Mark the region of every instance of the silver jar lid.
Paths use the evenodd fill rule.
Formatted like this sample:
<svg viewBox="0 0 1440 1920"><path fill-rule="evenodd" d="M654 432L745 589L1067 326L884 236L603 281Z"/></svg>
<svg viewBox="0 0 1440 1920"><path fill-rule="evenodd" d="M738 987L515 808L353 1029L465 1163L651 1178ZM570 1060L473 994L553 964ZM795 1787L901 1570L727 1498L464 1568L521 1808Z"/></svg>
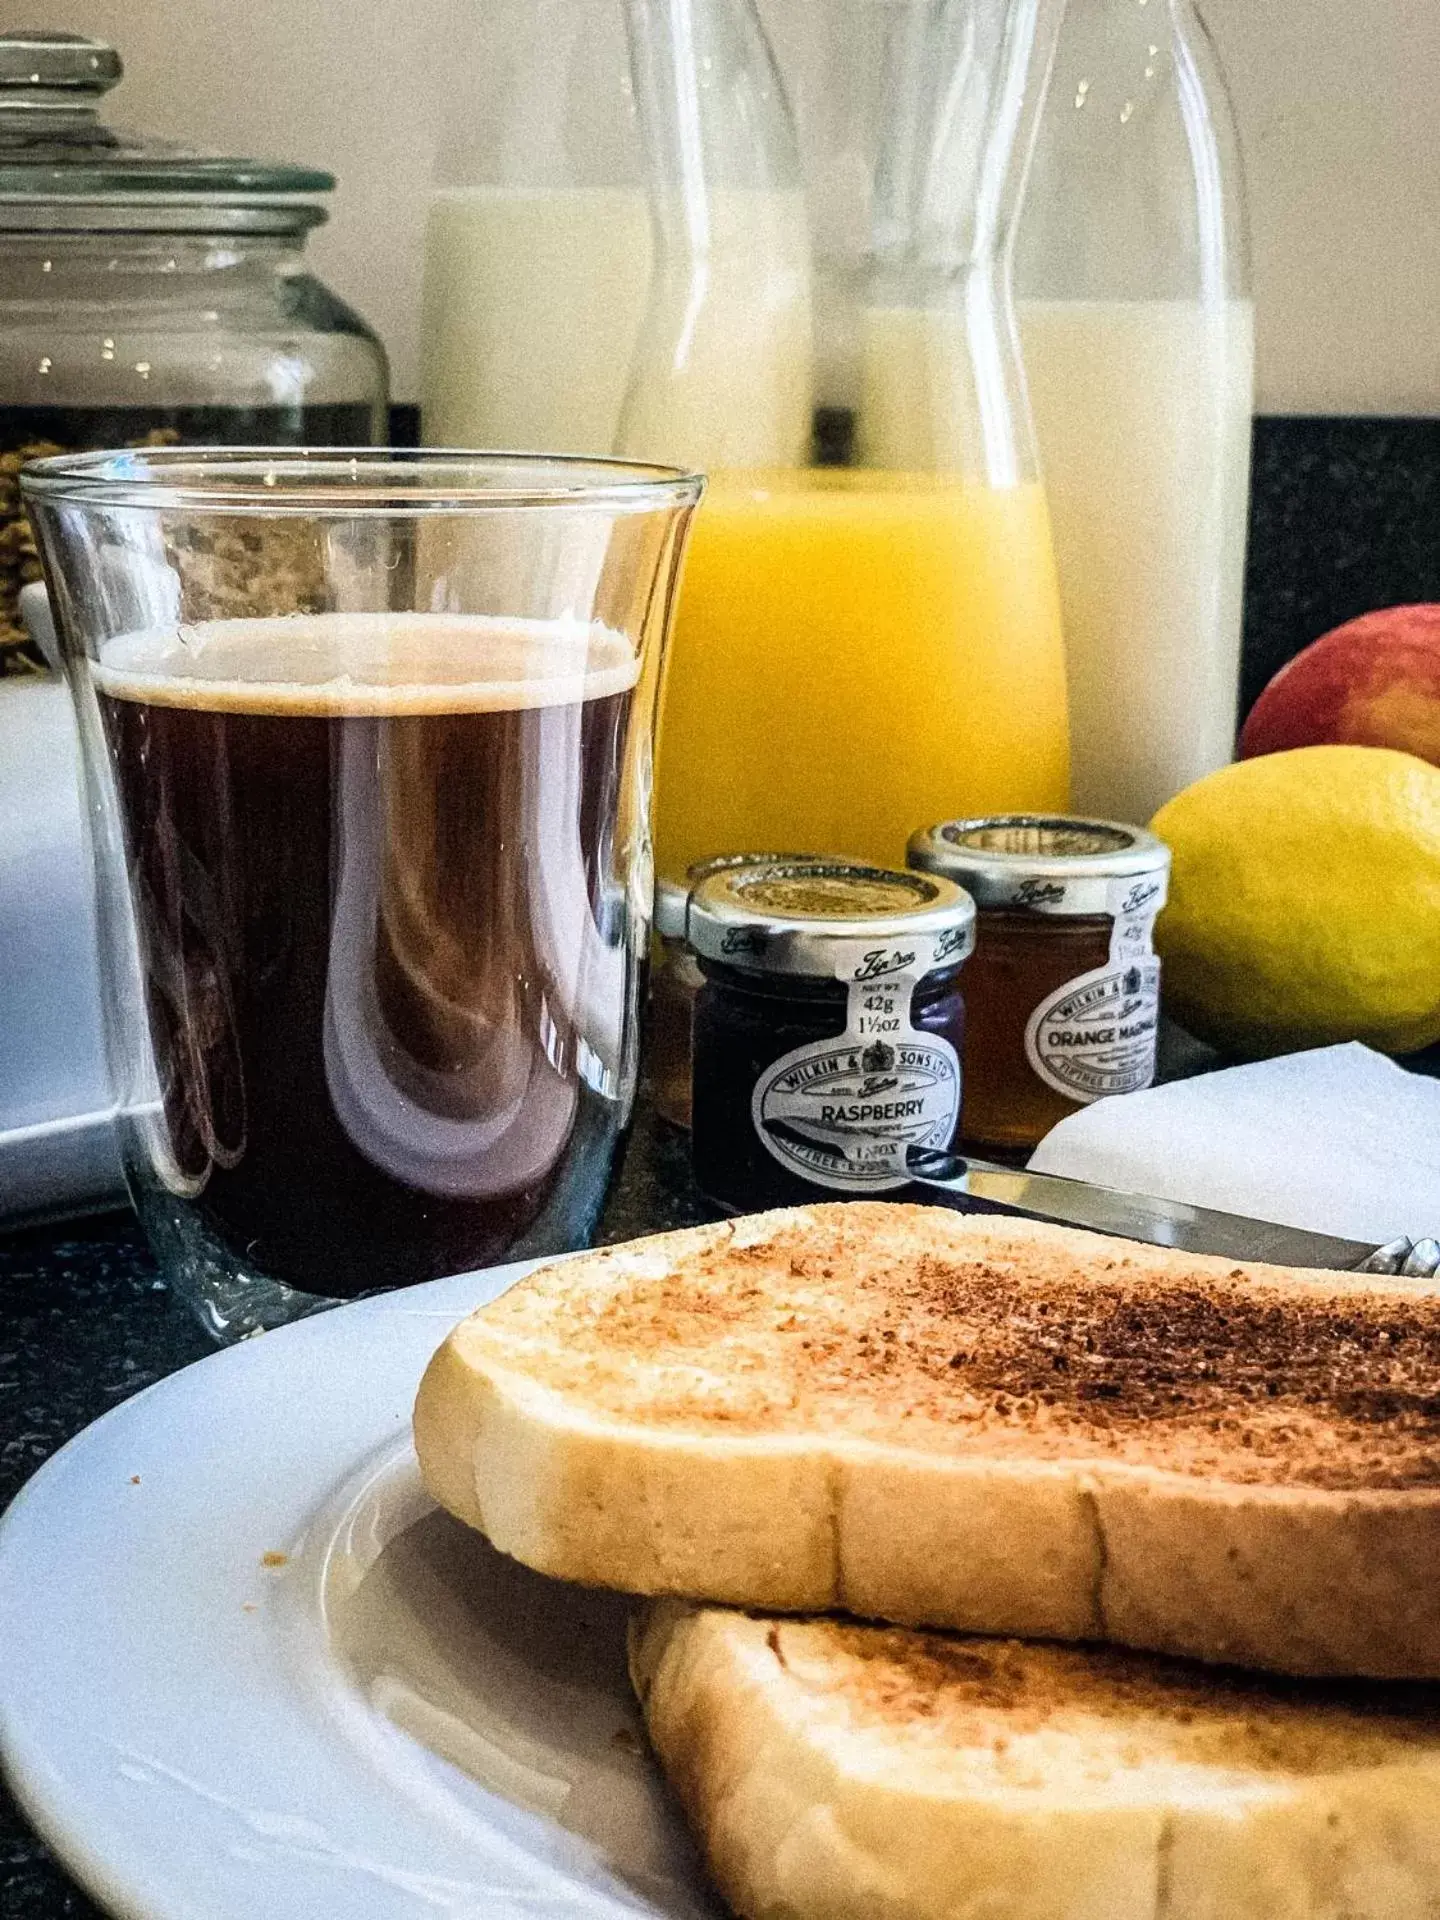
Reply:
<svg viewBox="0 0 1440 1920"><path fill-rule="evenodd" d="M688 904L692 893L702 880L714 873L754 865L788 864L795 866L825 863L826 856L780 852L742 852L715 856L694 863L687 868L684 881L661 875L656 878L653 913L654 931L663 939L682 939L686 937Z"/></svg>
<svg viewBox="0 0 1440 1920"><path fill-rule="evenodd" d="M1062 815L1012 814L950 821L916 832L908 843L907 858L912 869L945 877L965 887L980 909L1028 910L1065 918L1114 913L1114 882L1155 876L1163 884L1172 860L1168 846L1146 830L1119 822Z"/></svg>
<svg viewBox="0 0 1440 1920"><path fill-rule="evenodd" d="M975 904L967 893L945 878L847 861L806 859L732 868L703 878L690 896L688 933L692 947L701 957L765 973L833 979L842 943L900 940L916 942L916 970L923 973L959 964L974 947Z"/></svg>

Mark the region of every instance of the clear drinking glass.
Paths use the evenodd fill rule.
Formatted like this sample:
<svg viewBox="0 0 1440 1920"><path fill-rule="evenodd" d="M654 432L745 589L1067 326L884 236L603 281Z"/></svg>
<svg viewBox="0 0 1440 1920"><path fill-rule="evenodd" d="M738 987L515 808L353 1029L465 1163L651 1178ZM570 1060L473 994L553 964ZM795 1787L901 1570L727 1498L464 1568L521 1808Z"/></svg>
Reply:
<svg viewBox="0 0 1440 1920"><path fill-rule="evenodd" d="M167 1275L217 1337L234 1338L353 1295L585 1242L634 1098L638 995L651 908L650 779L656 691L680 556L702 481L670 468L521 456L169 450L70 456L36 463L25 476L81 730L94 834L108 1031L126 1169L136 1207Z"/></svg>

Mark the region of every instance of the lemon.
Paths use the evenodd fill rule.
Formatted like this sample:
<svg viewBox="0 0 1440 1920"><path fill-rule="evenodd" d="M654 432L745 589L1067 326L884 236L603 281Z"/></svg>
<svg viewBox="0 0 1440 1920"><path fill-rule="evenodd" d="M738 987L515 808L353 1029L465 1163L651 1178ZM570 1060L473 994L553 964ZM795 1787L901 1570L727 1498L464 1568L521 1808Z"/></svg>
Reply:
<svg viewBox="0 0 1440 1920"><path fill-rule="evenodd" d="M1329 744L1273 754L1228 766L1189 787L1160 810L1151 826L1174 852L1170 901L1156 927L1168 1011L1194 1034L1232 1053L1255 1056L1355 1039L1398 1053L1440 1040L1440 769L1409 754L1378 748Z"/></svg>

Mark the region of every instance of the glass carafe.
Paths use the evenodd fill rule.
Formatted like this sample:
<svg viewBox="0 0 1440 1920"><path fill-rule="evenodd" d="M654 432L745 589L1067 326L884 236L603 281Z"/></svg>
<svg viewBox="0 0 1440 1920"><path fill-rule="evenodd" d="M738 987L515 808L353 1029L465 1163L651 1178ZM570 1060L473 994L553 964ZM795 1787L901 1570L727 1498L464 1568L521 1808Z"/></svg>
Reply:
<svg viewBox="0 0 1440 1920"><path fill-rule="evenodd" d="M1173 793L1232 758L1235 728L1253 393L1253 328L1239 159L1222 74L1191 0L1068 0L1018 238L1016 276L1026 368L1055 530L1070 668L1075 800L1082 811L1144 822Z"/></svg>
<svg viewBox="0 0 1440 1920"><path fill-rule="evenodd" d="M678 369L695 368L715 275L696 237L720 230L717 155L733 169L746 133L773 203L797 166L783 93L710 92L688 129L660 117L650 146L662 272L690 293L651 317L626 409L628 453L656 456L661 448L710 465L712 484L695 526L671 655L657 775L657 855L666 873L721 852L782 843L897 862L917 825L954 814L1063 807L1068 797L1064 664L1053 556L1016 349L1008 274L1014 219L1060 0L879 0L868 17L851 8L869 35L880 128L864 182L866 246L852 273L829 276L824 352L808 392L815 431L808 459L781 433L754 435L764 453L731 456L744 436L695 434L699 420L756 425L782 360L792 389L809 369L766 336L772 358L742 350L704 366L705 401L674 405ZM665 50L670 74L687 73L686 0L670 0Z"/></svg>
<svg viewBox="0 0 1440 1920"><path fill-rule="evenodd" d="M491 0L472 14L466 69L477 75L442 143L427 224L422 330L422 427L426 443L599 453L657 443L692 447L692 464L789 463L804 459L810 432L809 236L788 114L752 0ZM744 404L735 405L735 379L743 368Z"/></svg>

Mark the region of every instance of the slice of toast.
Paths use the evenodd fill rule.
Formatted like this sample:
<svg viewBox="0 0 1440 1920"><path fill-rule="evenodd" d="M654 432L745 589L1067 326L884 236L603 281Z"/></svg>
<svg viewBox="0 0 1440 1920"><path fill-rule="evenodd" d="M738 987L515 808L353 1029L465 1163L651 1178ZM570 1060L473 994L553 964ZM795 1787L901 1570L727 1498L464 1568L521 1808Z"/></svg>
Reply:
<svg viewBox="0 0 1440 1920"><path fill-rule="evenodd" d="M1176 1920L1432 1920L1440 1910L1440 1699L1433 1688L1278 1681L1103 1649L962 1638L827 1619L765 1617L662 1601L632 1628L631 1669L653 1742L721 1889L743 1920Z"/></svg>
<svg viewBox="0 0 1440 1920"><path fill-rule="evenodd" d="M938 1208L852 1203L767 1213L597 1251L542 1269L458 1326L429 1366L414 1414L419 1461L433 1495L509 1554L544 1573L631 1591L1043 1638L1097 1640L1290 1673L1440 1677L1440 1285L1239 1265L1007 1218L963 1216Z"/></svg>

